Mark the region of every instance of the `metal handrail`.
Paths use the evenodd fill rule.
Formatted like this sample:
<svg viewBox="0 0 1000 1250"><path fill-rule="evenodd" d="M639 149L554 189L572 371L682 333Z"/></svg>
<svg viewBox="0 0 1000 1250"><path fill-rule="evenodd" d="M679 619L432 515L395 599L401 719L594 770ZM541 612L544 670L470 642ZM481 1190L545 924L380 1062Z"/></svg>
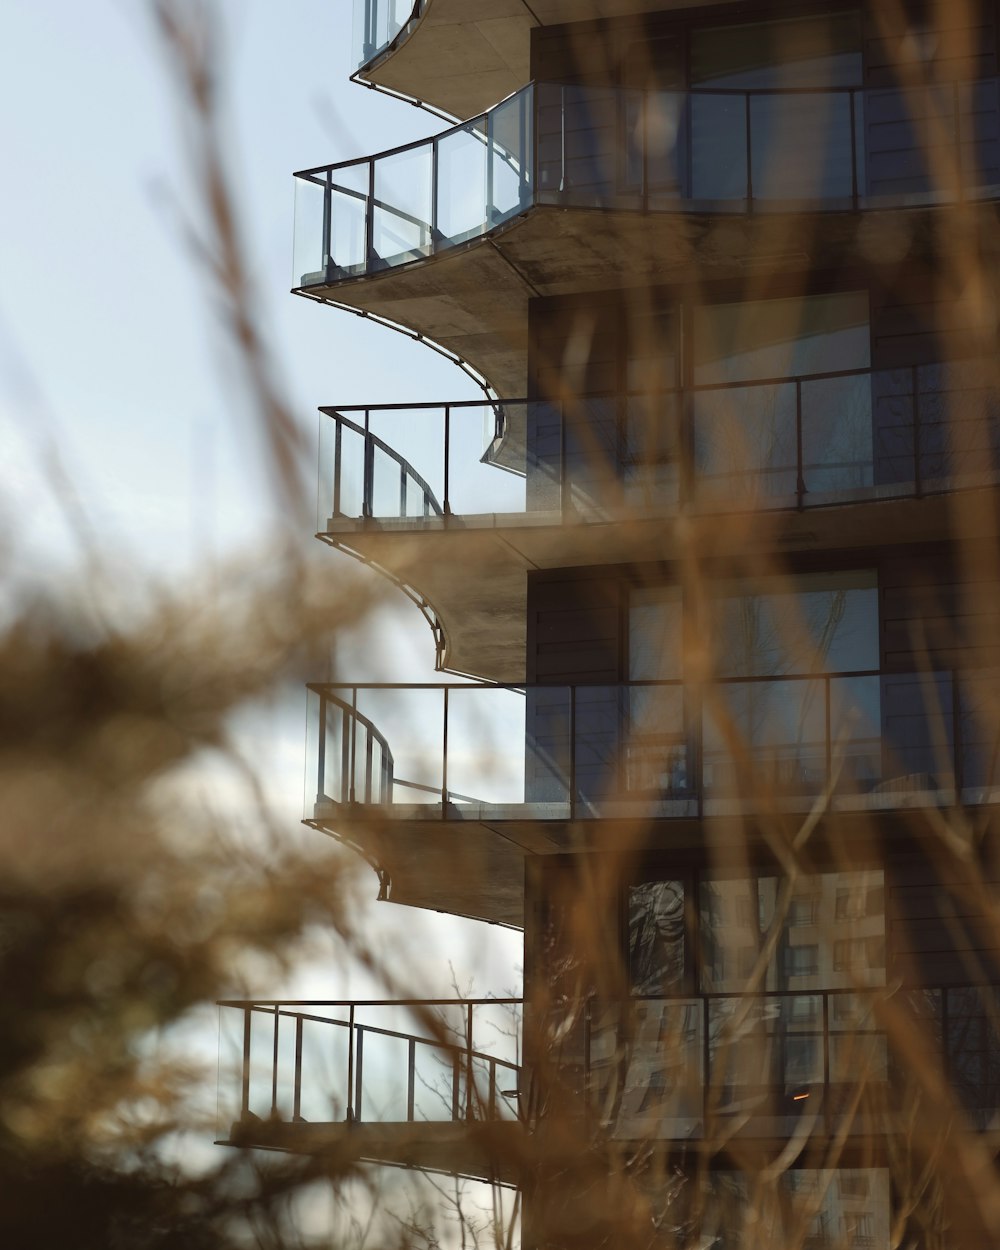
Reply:
<svg viewBox="0 0 1000 1250"><path fill-rule="evenodd" d="M411 479L416 486L423 500L423 515L443 516L443 510L430 486L411 464L388 444L369 430L367 416L363 426L351 421L334 408L320 408L321 412L330 417L338 425L335 446L333 516L341 515L342 453L342 429L349 429L364 439L363 515L370 518L374 516L373 506L375 473L375 452L380 451L400 467L400 516L407 516L408 490L407 484Z"/></svg>
<svg viewBox="0 0 1000 1250"><path fill-rule="evenodd" d="M490 154L518 171L519 201L495 218L490 185L484 189L482 218L472 233L475 238L539 203L593 207L634 207L643 211L754 212L756 204L793 204L798 208L848 210L899 205L951 203L994 183L975 181L980 168L963 165L963 122L970 93L984 88L997 90L1000 79L986 78L917 89L889 87L695 88L658 92L621 88L594 88L564 84L530 83L490 110L426 139L399 145L376 154L297 171L294 177L324 189L323 270L295 280L301 289L405 264L468 241L469 232L451 241L438 230L436 219L441 177L437 156L439 145L457 132L479 136ZM754 101L783 98L845 100L843 181L834 194L818 194L823 188L811 187L778 196L761 195L760 168L755 190ZM869 102L896 97L900 99L904 125L943 125L951 130L942 146L952 163L945 178L914 189L869 194L865 144L859 138ZM743 100L742 182L735 192L700 188L695 182L694 109L699 100ZM597 181L574 189L565 121L567 108L609 97L618 100L614 150L633 155L634 177L601 170ZM431 217L426 221L404 204L393 206L376 199L374 172L378 161L426 148L429 164ZM365 253L363 261L344 267L332 258L332 192L365 200ZM627 106L668 99L675 102L680 119L677 146L665 154L651 148L644 126L629 125ZM386 259L373 248L372 216L378 207L421 229L421 246ZM511 152L497 143L492 132L496 113L518 99L532 106L533 123L520 134L521 151ZM927 122L911 119L907 105L916 97L928 97L943 108ZM341 185L334 176L345 169L367 170L366 190ZM550 100L562 119L551 135L539 129L539 112ZM677 170L664 182L650 164L675 153ZM558 142L557 156L540 160L538 141ZM594 143L582 156L593 168L602 158Z"/></svg>
<svg viewBox="0 0 1000 1250"><path fill-rule="evenodd" d="M956 453L949 440L933 442L921 417L922 403L932 396L956 397L991 390L987 385L951 383L949 374L970 366L991 368L991 362L975 358L892 367L836 370L733 381L703 382L636 392L595 391L570 401L516 399L504 401L502 412L505 423L520 406L557 412L561 429L586 433L586 406L604 401L621 406L614 419L620 424L618 462L605 465L612 478L607 484L612 493L621 486L621 470L661 463L658 459L639 456L626 460L624 427L629 403L671 403L681 472L678 479L679 503L696 495L699 485L721 475L701 470L694 449L704 429L694 406L699 395L739 395L783 387L795 392L793 421L794 461L741 471L744 480L795 474L794 505L802 510L812 505L811 494L824 506L840 491L849 491L853 500L866 491L873 495L891 488L894 494L917 497L956 489L953 479L969 475L948 465ZM452 465L452 418L468 411L482 412L483 401L324 406L319 411L366 438L362 516L373 517L370 443L393 457L425 492L436 517L453 517L450 483L469 469L467 464ZM909 413L894 429L907 434L912 448L880 454L874 439L867 459L808 462L806 452L810 406L808 388L830 381L881 378L903 381L895 398L909 402ZM439 507L425 478L401 455L369 431L373 416L402 410L440 415L443 437L441 475L443 498ZM524 477L544 473L547 484L558 488L560 511L577 516L563 436L557 461L526 451ZM873 475L869 484L811 489L815 475L839 468L858 469ZM341 515L342 484L350 465L343 458L339 433L335 445L332 487L332 517ZM992 428L988 417L977 414L976 419L949 418L949 429ZM977 454L973 476L978 479L996 469ZM885 481L876 481L879 466L892 468ZM1000 441L1000 403L996 401L997 417L992 423ZM364 414L364 430L345 415ZM406 519L405 495L401 495L399 519ZM646 505L641 502L632 505L638 515ZM897 489L912 482L912 490ZM391 511L382 517L396 519Z"/></svg>

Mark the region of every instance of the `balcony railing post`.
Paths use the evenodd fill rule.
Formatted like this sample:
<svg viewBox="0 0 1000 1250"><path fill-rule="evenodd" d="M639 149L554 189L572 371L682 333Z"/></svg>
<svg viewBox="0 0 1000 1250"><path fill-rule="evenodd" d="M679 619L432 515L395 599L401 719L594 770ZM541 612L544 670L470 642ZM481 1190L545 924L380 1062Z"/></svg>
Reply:
<svg viewBox="0 0 1000 1250"><path fill-rule="evenodd" d="M559 87L560 97L560 179L558 189L560 194L565 191L566 169L566 137L565 96L565 85L561 83Z"/></svg>
<svg viewBox="0 0 1000 1250"><path fill-rule="evenodd" d="M473 1057L473 1005L470 1001L467 1005L466 1016L466 1098L465 1119L470 1120L474 1119L474 1080Z"/></svg>
<svg viewBox="0 0 1000 1250"><path fill-rule="evenodd" d="M961 690L959 676L959 670L955 669L951 674L952 700L952 727L954 803L959 804L962 800L964 786L963 741L961 711Z"/></svg>
<svg viewBox="0 0 1000 1250"><path fill-rule="evenodd" d="M452 1054L452 1121L459 1121L460 1095L460 1077L462 1068L459 1049L455 1048Z"/></svg>
<svg viewBox="0 0 1000 1250"><path fill-rule="evenodd" d="M443 477L443 511L446 519L451 515L450 490L450 446L451 424L451 405L446 403L444 411L444 454Z"/></svg>
<svg viewBox="0 0 1000 1250"><path fill-rule="evenodd" d="M957 79L952 84L952 94L954 114L955 171L956 183L956 199L961 202L965 197L965 181L963 175L962 144L962 132L960 108L959 83Z"/></svg>
<svg viewBox="0 0 1000 1250"><path fill-rule="evenodd" d="M279 1008L275 1005L274 1012L273 1043L272 1060L272 1077L271 1116L276 1118L278 1109L277 1100L278 1072L279 1044L279 1027L280 1017Z"/></svg>
<svg viewBox="0 0 1000 1250"><path fill-rule="evenodd" d="M751 110L751 97L749 92L744 95L745 109L745 122L746 136L745 153L747 180L746 197L748 214L753 212L753 198L752 155L751 122L752 115Z"/></svg>
<svg viewBox="0 0 1000 1250"><path fill-rule="evenodd" d="M496 1060L490 1057L489 1066L488 1099L485 1118L489 1120L494 1120L498 1118L497 1113L497 1093L496 1070Z"/></svg>
<svg viewBox="0 0 1000 1250"><path fill-rule="evenodd" d="M343 428L340 420L335 418L334 480L333 485L333 493L332 516L341 516L342 488L342 442Z"/></svg>
<svg viewBox="0 0 1000 1250"><path fill-rule="evenodd" d="M358 726L357 707L358 692L356 686L352 692L352 706L350 718L350 748L348 790L348 803L356 803L356 782L357 730Z"/></svg>
<svg viewBox="0 0 1000 1250"><path fill-rule="evenodd" d="M375 448L370 429L370 409L365 407L364 418L364 449L362 495L362 516L367 519L373 518L374 462L374 454Z"/></svg>
<svg viewBox="0 0 1000 1250"><path fill-rule="evenodd" d="M431 205L430 236L428 240L428 245L432 254L436 247L439 236L438 221L439 162L439 144L438 139L435 135L431 142Z"/></svg>
<svg viewBox="0 0 1000 1250"><path fill-rule="evenodd" d="M252 1007L247 1005L244 1010L241 1103L240 1119L245 1118L249 1111L250 1094L251 1058Z"/></svg>
<svg viewBox="0 0 1000 1250"><path fill-rule="evenodd" d="M832 1110L830 1104L830 1060L829 991L822 991L822 1028L823 1036L822 1040L823 1060L823 1098L822 1105L825 1127L828 1134L831 1130L832 1116Z"/></svg>
<svg viewBox="0 0 1000 1250"><path fill-rule="evenodd" d="M824 727L825 749L825 779L828 786L832 783L832 727L831 704L831 678L827 673L824 677L824 708L825 722Z"/></svg>
<svg viewBox="0 0 1000 1250"><path fill-rule="evenodd" d="M804 496L806 492L806 486L804 478L803 448L802 409L802 387L801 378L795 378L796 414L796 466L797 472L796 487L797 505L800 511L804 506Z"/></svg>
<svg viewBox="0 0 1000 1250"><path fill-rule="evenodd" d="M408 1047L407 1086L407 1122L413 1123L414 1119L415 1097L415 1072L416 1038L410 1037Z"/></svg>
<svg viewBox="0 0 1000 1250"><path fill-rule="evenodd" d="M376 257L374 247L375 178L375 162L372 158L368 163L369 170L368 191L366 203L365 240L366 272L373 272L376 268Z"/></svg>
<svg viewBox="0 0 1000 1250"><path fill-rule="evenodd" d="M321 803L325 797L326 731L327 703L325 694L319 693L319 721L317 743L318 758L317 765L317 785L316 802Z"/></svg>
<svg viewBox="0 0 1000 1250"><path fill-rule="evenodd" d="M852 208L856 210L859 206L858 150L856 126L856 90L852 89L849 93L849 120L851 140L852 195Z"/></svg>
<svg viewBox="0 0 1000 1250"><path fill-rule="evenodd" d="M575 819L577 803L576 752L576 727L577 715L576 698L577 690L575 685L569 686L570 700L569 731L569 804L570 820Z"/></svg>
<svg viewBox="0 0 1000 1250"><path fill-rule="evenodd" d="M353 1114L355 1122L360 1122L362 1118L363 1070L363 1050L364 1026L358 1025L356 1031L357 1036L355 1058L355 1069L354 1073L355 1085Z"/></svg>
<svg viewBox="0 0 1000 1250"><path fill-rule="evenodd" d="M917 498L921 498L923 494L922 471L922 457L921 444L922 438L918 367L914 364L911 368L911 382L913 398L913 428L914 450L914 493Z"/></svg>
<svg viewBox="0 0 1000 1250"><path fill-rule="evenodd" d="M348 1123L354 1122L355 1117L353 1095L354 1091L355 1069L355 1006L352 1002L349 1009L348 1034L347 1080L346 1101L346 1119Z"/></svg>
<svg viewBox="0 0 1000 1250"><path fill-rule="evenodd" d="M445 685L443 692L442 779L441 793L442 813L442 819L447 818L448 794L448 746L449 724L449 688Z"/></svg>
<svg viewBox="0 0 1000 1250"><path fill-rule="evenodd" d="M328 169L323 189L322 256L322 266L327 283L332 283L334 279L332 256L332 181L333 175L332 171Z"/></svg>
<svg viewBox="0 0 1000 1250"><path fill-rule="evenodd" d="M342 803L348 801L352 784L351 779L351 760L352 726L354 722L349 709L345 707L342 712L341 778L338 801Z"/></svg>
<svg viewBox="0 0 1000 1250"><path fill-rule="evenodd" d="M292 1119L296 1122L301 1121L301 1091L302 1069L303 1035L303 1018L301 1014L296 1014L293 1092L293 1104Z"/></svg>

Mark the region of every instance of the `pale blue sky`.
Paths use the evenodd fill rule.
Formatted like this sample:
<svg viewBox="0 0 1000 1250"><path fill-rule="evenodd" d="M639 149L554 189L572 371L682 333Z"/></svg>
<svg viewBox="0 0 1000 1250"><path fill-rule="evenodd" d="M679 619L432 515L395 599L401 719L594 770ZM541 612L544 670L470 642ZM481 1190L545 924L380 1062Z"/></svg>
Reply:
<svg viewBox="0 0 1000 1250"><path fill-rule="evenodd" d="M143 0L0 0L0 100L4 192L0 200L0 526L17 537L25 577L48 577L75 558L74 542L39 463L39 450L52 443L99 541L110 550L127 545L145 567L173 578L215 557L265 543L273 523L256 448L248 438L249 411L209 304L200 268L182 239L170 202L194 215L196 202L185 167L175 104ZM477 398L479 393L454 366L401 336L288 294L292 273L293 170L367 154L441 129L437 119L350 83L351 0L219 0L226 54L223 76L230 170L239 198L247 261L278 370L311 446L315 446L319 404ZM289 821L297 818L301 801L303 709L259 729L262 751L287 763ZM457 932L480 933L447 919L381 906L386 935L425 933L428 959L453 952ZM476 990L507 990L518 943L512 935L497 935L470 963L486 970ZM432 662L431 634L409 606L390 636L412 641L414 677L426 678ZM329 984L327 994L346 994L350 986Z"/></svg>

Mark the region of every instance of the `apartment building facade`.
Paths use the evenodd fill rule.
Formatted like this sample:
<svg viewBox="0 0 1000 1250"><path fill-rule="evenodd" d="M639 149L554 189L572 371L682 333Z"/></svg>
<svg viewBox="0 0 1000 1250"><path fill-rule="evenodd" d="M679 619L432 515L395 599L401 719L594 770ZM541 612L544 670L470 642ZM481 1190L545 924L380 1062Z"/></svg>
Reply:
<svg viewBox="0 0 1000 1250"><path fill-rule="evenodd" d="M1000 111L996 4L666 4L661 0L358 0L355 30L360 78L463 119L422 143L297 175L295 285L302 296L382 321L447 355L483 388L483 400L322 410L319 538L389 576L424 615L443 679L438 685L322 684L311 689L307 822L356 848L375 868L382 899L524 928L525 995L515 1053L492 1051L477 1023L499 1003L415 1005L423 1030L361 1023L360 1011L244 1003L240 1140L308 1150L350 1137L362 1157L460 1172L523 1187L525 1245L988 1246L998 1237L991 1143L1000 1101L996 974L997 629L996 476L1000 429L996 342ZM364 1036L407 1054L398 1113L371 1124L360 1111ZM339 1037L344 1084L337 1114L306 1115L308 1037ZM418 1108L424 1049L444 1072L436 1111Z"/></svg>

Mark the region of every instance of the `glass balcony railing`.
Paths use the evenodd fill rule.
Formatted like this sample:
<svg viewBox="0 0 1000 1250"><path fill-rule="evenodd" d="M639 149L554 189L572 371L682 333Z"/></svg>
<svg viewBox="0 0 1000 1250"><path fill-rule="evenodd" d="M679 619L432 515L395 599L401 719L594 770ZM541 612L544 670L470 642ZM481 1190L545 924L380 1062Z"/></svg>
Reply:
<svg viewBox="0 0 1000 1250"><path fill-rule="evenodd" d="M220 1131L228 1137L230 1124L253 1124L252 1117L265 1122L351 1123L374 1122L428 1123L473 1120L514 1120L518 1115L522 1002L514 999L442 999L356 1002L226 1002L221 1004Z"/></svg>
<svg viewBox="0 0 1000 1250"><path fill-rule="evenodd" d="M917 1029L928 1042L928 1056L951 1081L952 1095L975 1129L987 1129L1000 1110L1000 1045L992 985L952 985L917 988L780 989L735 993L704 992L633 996L624 1001L573 1000L558 1011L539 1009L530 1039L524 1038L525 1003L517 999L308 1002L241 1001L221 1003L220 1134L238 1140L281 1124L420 1124L524 1120L542 1105L549 1115L591 1119L611 1136L627 1140L702 1139L712 1135L785 1136L797 1131L819 1136L892 1132L900 1109L913 1106L912 1071L895 1057L896 1043ZM530 1072L545 1073L546 1098L532 1092ZM526 1071L523 1053L535 1060Z"/></svg>
<svg viewBox="0 0 1000 1250"><path fill-rule="evenodd" d="M650 395L588 396L571 402L517 401L323 408L320 432L320 481L317 524L320 531L335 530L341 518L440 524L490 517L497 522L522 514L540 521L632 519L675 509L682 501L736 512L740 507L812 507L845 501L917 496L995 482L1000 462L1000 395L992 362L969 361L883 370L863 370L697 386Z"/></svg>
<svg viewBox="0 0 1000 1250"><path fill-rule="evenodd" d="M1000 196L1000 79L988 79L930 88L643 91L545 83L531 84L479 117L424 140L371 157L296 173L294 285L304 288L382 271L468 243L537 204L661 212L753 213L797 209L826 211L943 204Z"/></svg>
<svg viewBox="0 0 1000 1250"><path fill-rule="evenodd" d="M408 34L421 18L428 0L354 0L352 56L353 66L356 70L366 67L379 56L402 34Z"/></svg>
<svg viewBox="0 0 1000 1250"><path fill-rule="evenodd" d="M980 804L1000 801L1000 754L990 710L1000 695L1000 672L868 672L729 678L701 687L679 681L631 682L612 685L311 685L305 816L314 821L351 818L469 821L603 819L615 817L685 818L785 801L811 803L825 791L836 810L890 808L915 802Z"/></svg>

